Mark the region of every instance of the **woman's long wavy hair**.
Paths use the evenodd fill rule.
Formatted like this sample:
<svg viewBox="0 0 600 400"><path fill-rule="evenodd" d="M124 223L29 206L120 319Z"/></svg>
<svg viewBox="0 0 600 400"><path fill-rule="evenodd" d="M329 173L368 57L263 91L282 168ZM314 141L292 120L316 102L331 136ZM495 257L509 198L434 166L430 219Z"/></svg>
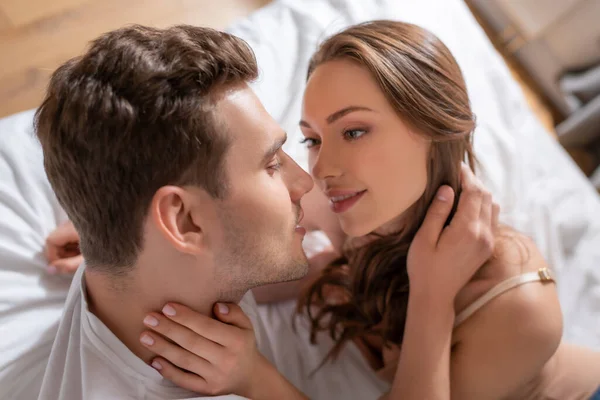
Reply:
<svg viewBox="0 0 600 400"><path fill-rule="evenodd" d="M428 184L421 198L405 212L402 231L386 236L373 235L374 240L359 248L346 247L342 257L324 269L323 273L302 295L298 304L298 312L307 312L311 325L311 341L315 342L317 333L326 331L336 343L325 360L336 357L347 342L368 335L379 335L385 344L402 342L409 292L409 282L406 263L409 246L421 224L438 188L444 184L451 186L457 195L451 217L454 213L460 192L459 179L461 162L466 161L473 170L475 163L472 146L472 134L475 127L475 118L471 110L465 82L458 64L446 46L432 33L416 25L401 22L380 20L352 26L329 38L319 47L309 63L308 78L319 65L334 60L348 60L368 69L400 118L416 132L431 141L427 170Z"/></svg>

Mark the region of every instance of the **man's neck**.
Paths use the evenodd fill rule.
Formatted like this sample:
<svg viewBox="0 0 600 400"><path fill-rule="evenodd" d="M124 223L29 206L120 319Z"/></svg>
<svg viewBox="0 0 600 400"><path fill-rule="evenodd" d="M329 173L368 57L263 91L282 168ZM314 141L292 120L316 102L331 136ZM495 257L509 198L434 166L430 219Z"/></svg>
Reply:
<svg viewBox="0 0 600 400"><path fill-rule="evenodd" d="M155 279L140 279L133 274L121 288L115 285L114 279L122 279L122 277L116 278L107 274L86 269L84 274L89 310L105 324L121 342L125 344L133 353L147 363L157 356L139 342L140 334L147 329L143 324L144 317L150 312L161 312L163 306L168 302L178 302L190 307L201 314L210 315L213 305L218 299L207 291L203 291L201 287L197 287L196 297L189 299L185 299L185 290L177 291L175 282L167 282ZM204 292L206 296L197 296ZM137 265L136 269L142 267Z"/></svg>

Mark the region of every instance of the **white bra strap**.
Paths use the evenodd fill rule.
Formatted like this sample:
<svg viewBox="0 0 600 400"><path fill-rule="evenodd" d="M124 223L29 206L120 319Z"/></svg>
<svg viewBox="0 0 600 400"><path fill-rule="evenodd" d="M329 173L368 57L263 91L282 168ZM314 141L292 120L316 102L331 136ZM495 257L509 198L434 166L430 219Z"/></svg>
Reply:
<svg viewBox="0 0 600 400"><path fill-rule="evenodd" d="M456 328L477 311L490 301L501 294L511 289L526 283L540 281L545 283L548 282L554 282L554 278L552 272L547 268L542 268L538 270L539 271L526 273L512 277L498 284L491 289L471 304L455 317L454 328Z"/></svg>

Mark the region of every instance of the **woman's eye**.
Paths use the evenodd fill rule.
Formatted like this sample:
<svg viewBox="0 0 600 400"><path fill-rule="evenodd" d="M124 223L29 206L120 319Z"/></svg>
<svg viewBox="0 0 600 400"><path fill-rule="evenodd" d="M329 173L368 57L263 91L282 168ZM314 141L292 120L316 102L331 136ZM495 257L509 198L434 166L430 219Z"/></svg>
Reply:
<svg viewBox="0 0 600 400"><path fill-rule="evenodd" d="M345 139L350 140L354 140L358 139L368 133L367 130L363 129L352 129L348 130L345 130L343 134Z"/></svg>
<svg viewBox="0 0 600 400"><path fill-rule="evenodd" d="M311 148L319 144L319 143L318 139L309 138L305 138L300 141L301 144L305 144L307 148Z"/></svg>

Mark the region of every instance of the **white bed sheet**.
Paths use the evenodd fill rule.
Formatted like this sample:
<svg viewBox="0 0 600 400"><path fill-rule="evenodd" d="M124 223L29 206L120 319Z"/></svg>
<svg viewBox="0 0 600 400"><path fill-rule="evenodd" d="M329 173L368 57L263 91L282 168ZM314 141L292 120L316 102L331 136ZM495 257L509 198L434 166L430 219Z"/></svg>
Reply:
<svg viewBox="0 0 600 400"><path fill-rule="evenodd" d="M442 38L456 56L464 72L478 122L474 145L482 165L481 175L503 208L503 220L532 236L558 274L560 296L565 315L565 338L600 349L600 201L596 192L566 154L548 134L527 107L523 95L501 59L461 0L294 0L279 0L232 26L229 31L246 39L255 50L262 74L255 87L260 98L290 136L286 150L306 168L306 152L298 143L301 134L297 126L308 58L321 38L349 24L376 18L400 19L425 26ZM45 236L66 217L56 202L44 173L40 148L31 134L32 111L0 120L0 339L0 399L35 398L69 285L69 279L44 274L45 263L42 253ZM270 335L279 365L290 378L315 398L373 399L386 387L371 374L353 347L346 350L338 366L327 366L311 378L307 375L320 361L330 345L325 339L315 348L306 343L306 326L300 323L296 335L291 329L290 321L293 304L263 307L261 312L271 327Z"/></svg>
<svg viewBox="0 0 600 400"><path fill-rule="evenodd" d="M70 278L45 274L46 261L42 253L46 236L59 224L66 219L54 196L43 169L41 149L31 130L33 112L29 111L0 120L0 399L36 399L70 284Z"/></svg>

